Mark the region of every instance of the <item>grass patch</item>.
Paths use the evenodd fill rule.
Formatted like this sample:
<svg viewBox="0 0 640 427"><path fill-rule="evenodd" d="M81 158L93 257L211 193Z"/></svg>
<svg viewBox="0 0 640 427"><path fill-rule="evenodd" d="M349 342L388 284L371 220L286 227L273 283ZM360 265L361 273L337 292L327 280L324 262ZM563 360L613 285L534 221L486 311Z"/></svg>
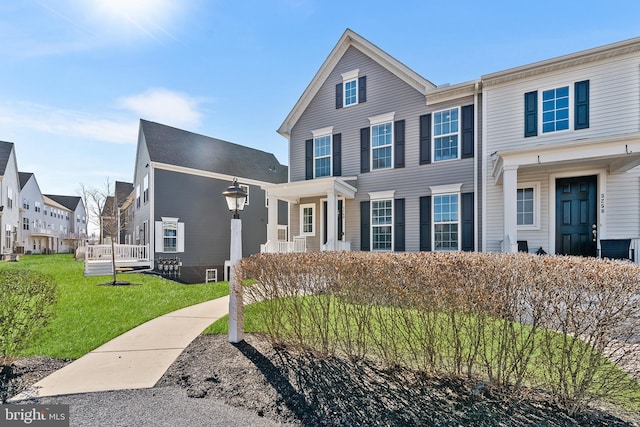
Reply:
<svg viewBox="0 0 640 427"><path fill-rule="evenodd" d="M151 319L181 308L223 296L228 294L228 282L222 282L192 285L186 285L149 275L135 273L118 275L118 280L128 280L132 286L97 286L112 281L111 276L83 277L83 261L76 261L71 254L58 254L56 255L32 255L22 256L19 262L0 262L0 269L15 269L32 270L51 275L57 284L57 301L53 309L54 314L48 326L36 332L34 340L26 349L16 356L47 356L57 358L77 358L121 334Z"/></svg>

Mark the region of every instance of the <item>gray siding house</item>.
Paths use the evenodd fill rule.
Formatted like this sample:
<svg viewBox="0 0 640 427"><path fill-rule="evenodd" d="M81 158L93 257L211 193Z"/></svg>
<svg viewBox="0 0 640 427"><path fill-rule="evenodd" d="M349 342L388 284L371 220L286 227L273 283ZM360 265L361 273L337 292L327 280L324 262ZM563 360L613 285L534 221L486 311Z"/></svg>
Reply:
<svg viewBox="0 0 640 427"><path fill-rule="evenodd" d="M0 231L1 235L0 242L0 256L4 256L10 254L21 251L20 242L21 242L20 233L20 181L18 171L14 144L10 142L4 142L0 141Z"/></svg>
<svg viewBox="0 0 640 427"><path fill-rule="evenodd" d="M347 29L278 130L288 140L290 173L288 183L264 186L269 196L269 229L265 252L289 251L292 247L282 243L275 226L279 206L275 201L288 201L290 208L290 240L304 241L293 250L356 250L373 251L474 250L478 247L477 207L478 179L478 86L476 82L440 89L359 35Z"/></svg>
<svg viewBox="0 0 640 427"><path fill-rule="evenodd" d="M248 195L248 201L241 217L243 221L243 256L258 253L266 238L267 220L267 202L262 185L287 181L287 167L280 164L273 154L141 119L135 166L132 198L123 206L134 223L126 240L138 245L148 245L156 267L169 260L181 263L180 280L190 283L204 282L213 271L220 281L224 276L225 261L229 260L230 236L230 214L222 194L236 177ZM286 226L287 218L282 216L278 222Z"/></svg>

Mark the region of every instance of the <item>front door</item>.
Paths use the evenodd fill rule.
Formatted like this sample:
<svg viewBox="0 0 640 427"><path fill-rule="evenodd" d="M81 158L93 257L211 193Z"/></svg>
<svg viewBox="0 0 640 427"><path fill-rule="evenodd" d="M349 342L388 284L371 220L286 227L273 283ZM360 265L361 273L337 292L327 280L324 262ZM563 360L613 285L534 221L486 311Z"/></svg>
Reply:
<svg viewBox="0 0 640 427"><path fill-rule="evenodd" d="M342 241L344 237L344 199L337 199L337 234L336 238L338 241ZM327 207L327 200L322 200L322 244L326 244L328 239L328 233L327 220L328 216Z"/></svg>
<svg viewBox="0 0 640 427"><path fill-rule="evenodd" d="M556 254L586 256L596 256L597 244L596 240L597 232L597 201L596 197L597 181L597 176L585 176L583 177L562 178L556 180Z"/></svg>

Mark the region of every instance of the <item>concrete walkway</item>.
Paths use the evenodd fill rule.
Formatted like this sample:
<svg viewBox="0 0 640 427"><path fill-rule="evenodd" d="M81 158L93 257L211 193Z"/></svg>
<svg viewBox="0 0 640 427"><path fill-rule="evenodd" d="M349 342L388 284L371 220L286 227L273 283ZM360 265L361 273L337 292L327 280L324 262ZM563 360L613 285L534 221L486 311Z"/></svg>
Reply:
<svg viewBox="0 0 640 427"><path fill-rule="evenodd" d="M223 297L175 311L149 321L117 337L36 383L27 390L9 400L14 402L31 398L91 392L152 388L170 366L190 343L210 324L228 313L229 297Z"/></svg>

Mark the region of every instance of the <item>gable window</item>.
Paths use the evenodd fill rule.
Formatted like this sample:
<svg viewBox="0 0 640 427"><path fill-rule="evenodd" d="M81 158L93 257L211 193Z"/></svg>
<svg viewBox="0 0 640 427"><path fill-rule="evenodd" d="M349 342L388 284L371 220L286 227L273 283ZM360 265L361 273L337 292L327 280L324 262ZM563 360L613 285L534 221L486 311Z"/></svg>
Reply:
<svg viewBox="0 0 640 427"><path fill-rule="evenodd" d="M518 184L517 193L517 225L519 229L539 229L538 219L539 203L539 182L531 182L529 183L522 183Z"/></svg>
<svg viewBox="0 0 640 427"><path fill-rule="evenodd" d="M315 204L301 204L300 207L300 221L301 225L300 230L300 236L315 236Z"/></svg>
<svg viewBox="0 0 640 427"><path fill-rule="evenodd" d="M331 159L332 155L331 144L331 134L318 137L314 137L314 178L322 177L331 175Z"/></svg>
<svg viewBox="0 0 640 427"><path fill-rule="evenodd" d="M8 188L7 191L7 206L8 208L12 208L13 206L13 190L10 188Z"/></svg>
<svg viewBox="0 0 640 427"><path fill-rule="evenodd" d="M140 200L140 185L137 185L136 188L136 207L139 208L140 208L141 205Z"/></svg>
<svg viewBox="0 0 640 427"><path fill-rule="evenodd" d="M543 133L545 133L569 129L569 86L542 91L542 127Z"/></svg>
<svg viewBox="0 0 640 427"><path fill-rule="evenodd" d="M434 161L450 160L459 158L459 108L455 108L433 113L434 145L434 151L433 155Z"/></svg>
<svg viewBox="0 0 640 427"><path fill-rule="evenodd" d="M366 76L359 76L360 70L356 69L351 71L341 74L342 82L336 85L336 108L338 109L366 102Z"/></svg>

